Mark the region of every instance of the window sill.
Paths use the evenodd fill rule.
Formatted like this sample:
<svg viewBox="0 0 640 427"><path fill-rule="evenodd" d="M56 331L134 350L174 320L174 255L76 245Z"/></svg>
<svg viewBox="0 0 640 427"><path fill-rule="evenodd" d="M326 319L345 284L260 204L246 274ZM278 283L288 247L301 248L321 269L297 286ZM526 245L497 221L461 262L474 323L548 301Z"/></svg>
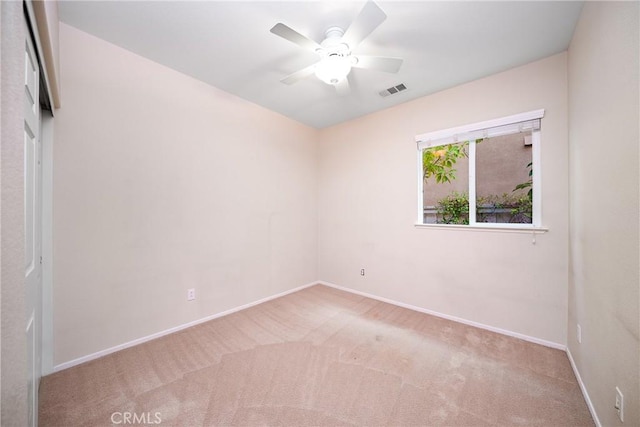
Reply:
<svg viewBox="0 0 640 427"><path fill-rule="evenodd" d="M545 227L521 226L513 225L496 225L492 224L482 225L464 225L442 224L431 224L417 223L413 225L417 228L432 229L439 229L458 230L462 231L466 230L471 231L499 232L532 234L540 234L548 232L550 230Z"/></svg>

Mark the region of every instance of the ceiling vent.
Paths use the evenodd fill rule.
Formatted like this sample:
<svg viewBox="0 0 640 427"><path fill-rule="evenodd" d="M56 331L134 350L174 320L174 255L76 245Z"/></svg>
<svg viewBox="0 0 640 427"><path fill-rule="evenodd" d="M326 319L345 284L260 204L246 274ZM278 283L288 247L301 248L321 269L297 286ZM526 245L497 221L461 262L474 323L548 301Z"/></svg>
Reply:
<svg viewBox="0 0 640 427"><path fill-rule="evenodd" d="M399 85L388 88L380 92L379 93L380 96L384 97L395 94L402 91L406 90L408 88L403 84L399 84Z"/></svg>

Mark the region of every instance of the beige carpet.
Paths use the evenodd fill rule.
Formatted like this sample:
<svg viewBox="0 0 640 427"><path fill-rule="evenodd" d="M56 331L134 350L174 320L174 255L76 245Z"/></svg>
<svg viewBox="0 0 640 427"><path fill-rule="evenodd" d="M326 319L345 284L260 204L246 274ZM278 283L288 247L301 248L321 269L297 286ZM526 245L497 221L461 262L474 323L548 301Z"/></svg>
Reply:
<svg viewBox="0 0 640 427"><path fill-rule="evenodd" d="M565 353L555 350L318 285L301 291L105 357L43 378L40 391L40 426L93 426L124 425L123 413L130 412L152 425L170 426L232 425L333 426L343 425L514 426L594 426Z"/></svg>

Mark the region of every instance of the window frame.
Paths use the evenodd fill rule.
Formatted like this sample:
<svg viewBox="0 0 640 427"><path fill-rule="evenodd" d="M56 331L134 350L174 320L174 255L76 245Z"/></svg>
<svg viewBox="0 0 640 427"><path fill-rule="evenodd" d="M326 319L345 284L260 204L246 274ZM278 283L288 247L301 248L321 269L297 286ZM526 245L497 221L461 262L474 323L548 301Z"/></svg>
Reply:
<svg viewBox="0 0 640 427"><path fill-rule="evenodd" d="M538 232L544 232L549 230L542 226L541 149L541 123L545 110L540 109L532 111L456 127L417 135L415 139L417 147L418 203L418 219L415 226L429 228L439 228L513 231ZM496 132L500 132L500 126L507 134L515 132L508 132L510 126L520 126L524 122L534 123L539 120L540 126L531 128L532 162L532 168L535 172L532 176L532 224L512 223L494 223L476 222L476 139L487 135L494 128ZM469 141L469 186L468 190L469 208L469 225L447 224L430 224L424 223L424 189L423 150L434 147L467 141ZM500 134L494 134L487 137L497 136Z"/></svg>

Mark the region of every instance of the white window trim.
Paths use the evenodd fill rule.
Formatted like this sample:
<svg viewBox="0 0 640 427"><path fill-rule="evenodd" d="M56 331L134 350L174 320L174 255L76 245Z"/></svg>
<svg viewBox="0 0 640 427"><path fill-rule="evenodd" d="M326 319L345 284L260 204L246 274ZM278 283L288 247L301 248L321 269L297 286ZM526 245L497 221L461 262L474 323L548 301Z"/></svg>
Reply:
<svg viewBox="0 0 640 427"><path fill-rule="evenodd" d="M535 227L525 224L493 223L478 223L475 225L441 224L427 224L420 222L413 225L417 228L434 229L446 229L450 230L471 231L498 232L514 233L537 234L545 233L550 230L546 227Z"/></svg>
<svg viewBox="0 0 640 427"><path fill-rule="evenodd" d="M423 220L424 216L423 193L424 187L422 157L422 151L427 148L454 143L461 141L471 140L469 146L469 158L475 158L475 139L487 136L496 136L513 132L510 125L541 119L544 115L544 109L540 109L496 119L446 129L422 134L415 137L417 145L418 195L418 219L415 226L425 228L495 231L527 232L542 233L549 230L542 226L541 185L541 165L540 129L532 130L532 167L535 172L533 176L532 224L486 223L475 223L476 204L475 193L475 162L469 162L469 225L437 224L425 224ZM494 133L487 135L485 129L503 127Z"/></svg>

